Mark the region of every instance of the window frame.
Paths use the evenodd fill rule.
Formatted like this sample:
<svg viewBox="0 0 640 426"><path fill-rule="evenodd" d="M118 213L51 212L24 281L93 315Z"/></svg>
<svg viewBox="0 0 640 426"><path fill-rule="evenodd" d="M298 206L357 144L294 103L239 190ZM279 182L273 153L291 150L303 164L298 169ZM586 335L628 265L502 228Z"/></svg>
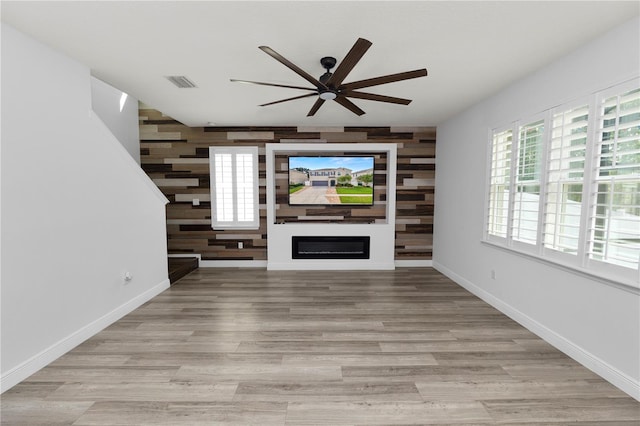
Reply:
<svg viewBox="0 0 640 426"><path fill-rule="evenodd" d="M597 174L599 169L600 153L600 146L598 121L601 117L598 109L605 99L640 88L640 82L636 78L582 98L556 106L545 111L488 131L487 175L485 189L485 210L483 238L482 242L570 270L579 272L605 281L632 287L636 289L640 288L640 266L636 265L635 269L596 259L590 258L589 235L591 229L589 223L592 218L598 186ZM552 137L554 118L557 114L565 113L585 105L588 112L584 164L582 171L582 189L577 249L576 254L564 252L548 246L545 241L546 236L547 214L551 207L550 203L549 188ZM535 244L530 244L514 239L512 230L516 200L516 193L521 127L542 120L544 126L541 155L539 203L537 228ZM511 130L510 174L507 178L509 182L507 222L507 231L505 237L493 234L491 226L495 221L492 212L494 149L495 137Z"/></svg>
<svg viewBox="0 0 640 426"><path fill-rule="evenodd" d="M211 225L213 230L254 229L259 229L260 225L259 204L259 158L257 146L209 146L209 153L210 181L211 206ZM231 164L232 170L231 174L232 202L232 208L233 220L218 220L218 202L216 188L218 185L216 182L216 155L223 155L229 153L232 157ZM252 220L242 221L238 219L239 201L237 174L237 156L240 154L250 154L252 159L252 192L250 200L244 199L245 202L250 201L250 208L253 214Z"/></svg>

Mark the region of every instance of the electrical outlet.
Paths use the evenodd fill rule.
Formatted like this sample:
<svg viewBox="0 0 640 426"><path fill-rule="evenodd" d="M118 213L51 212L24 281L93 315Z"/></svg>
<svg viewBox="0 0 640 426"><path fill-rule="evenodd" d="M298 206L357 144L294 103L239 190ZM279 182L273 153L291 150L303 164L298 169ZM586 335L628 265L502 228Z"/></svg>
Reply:
<svg viewBox="0 0 640 426"><path fill-rule="evenodd" d="M491 280L492 279L494 279L495 281L496 277L496 273L494 269L492 269L490 273Z"/></svg>
<svg viewBox="0 0 640 426"><path fill-rule="evenodd" d="M241 241L239 242L238 243L238 249L243 249L243 242Z"/></svg>
<svg viewBox="0 0 640 426"><path fill-rule="evenodd" d="M199 206L200 204L200 200L198 198L194 198L192 201L192 205L195 206Z"/></svg>

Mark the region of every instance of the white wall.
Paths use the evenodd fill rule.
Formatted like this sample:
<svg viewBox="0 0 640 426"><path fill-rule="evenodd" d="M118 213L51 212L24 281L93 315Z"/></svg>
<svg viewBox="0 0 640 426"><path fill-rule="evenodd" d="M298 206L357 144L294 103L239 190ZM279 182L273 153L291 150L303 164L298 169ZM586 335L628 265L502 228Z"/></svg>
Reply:
<svg viewBox="0 0 640 426"><path fill-rule="evenodd" d="M482 244L488 141L489 129L547 109L572 99L587 95L639 75L640 21L636 18L597 39L492 97L438 126L434 251L434 266L605 378L635 397L640 399L640 300L637 291L620 288L486 245ZM490 278L491 269L496 270L496 280Z"/></svg>
<svg viewBox="0 0 640 426"><path fill-rule="evenodd" d="M125 148L136 162L140 165L140 148L138 106L138 100L106 83L94 77L91 77L91 97L93 110Z"/></svg>
<svg viewBox="0 0 640 426"><path fill-rule="evenodd" d="M25 378L104 327L168 287L165 230L165 199L91 109L89 69L3 24L1 29L2 81L1 118L2 122L1 313L1 366L3 391ZM130 283L125 283L124 274L128 271L134 276Z"/></svg>

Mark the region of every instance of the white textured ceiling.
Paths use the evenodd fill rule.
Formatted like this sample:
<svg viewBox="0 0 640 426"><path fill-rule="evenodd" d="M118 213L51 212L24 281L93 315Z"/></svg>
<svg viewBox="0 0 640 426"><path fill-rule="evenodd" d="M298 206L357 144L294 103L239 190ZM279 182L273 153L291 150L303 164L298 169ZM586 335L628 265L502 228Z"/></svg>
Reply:
<svg viewBox="0 0 640 426"><path fill-rule="evenodd" d="M211 122L221 126L253 125L362 126L394 125L398 126L435 125L640 13L640 2L585 1L497 1L408 1L354 1L222 2L218 1L60 2L1 1L2 21L66 54L89 67L93 75L139 99L146 104L190 126L201 126ZM354 99L355 103L367 113L359 117L334 102L326 102L314 117L305 117L316 98L307 98L266 107L256 105L308 93L299 90L232 83L231 78L307 86L308 82L260 50L258 46L267 45L317 78L324 72L318 60L324 56L334 56L340 61L360 36L374 43L344 82L352 81L427 67L429 76L373 87L368 92L413 99L411 105L405 106ZM166 75L186 75L199 86L194 89L178 89L165 79Z"/></svg>

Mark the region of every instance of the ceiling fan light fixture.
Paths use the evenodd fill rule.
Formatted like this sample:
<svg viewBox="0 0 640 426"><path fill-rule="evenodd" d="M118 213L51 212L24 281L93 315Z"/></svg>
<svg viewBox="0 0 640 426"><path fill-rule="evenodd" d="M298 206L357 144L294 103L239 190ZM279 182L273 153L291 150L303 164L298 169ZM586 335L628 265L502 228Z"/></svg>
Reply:
<svg viewBox="0 0 640 426"><path fill-rule="evenodd" d="M320 92L319 95L320 99L327 100L332 100L336 99L337 95L335 92L331 91L322 91L324 92Z"/></svg>

